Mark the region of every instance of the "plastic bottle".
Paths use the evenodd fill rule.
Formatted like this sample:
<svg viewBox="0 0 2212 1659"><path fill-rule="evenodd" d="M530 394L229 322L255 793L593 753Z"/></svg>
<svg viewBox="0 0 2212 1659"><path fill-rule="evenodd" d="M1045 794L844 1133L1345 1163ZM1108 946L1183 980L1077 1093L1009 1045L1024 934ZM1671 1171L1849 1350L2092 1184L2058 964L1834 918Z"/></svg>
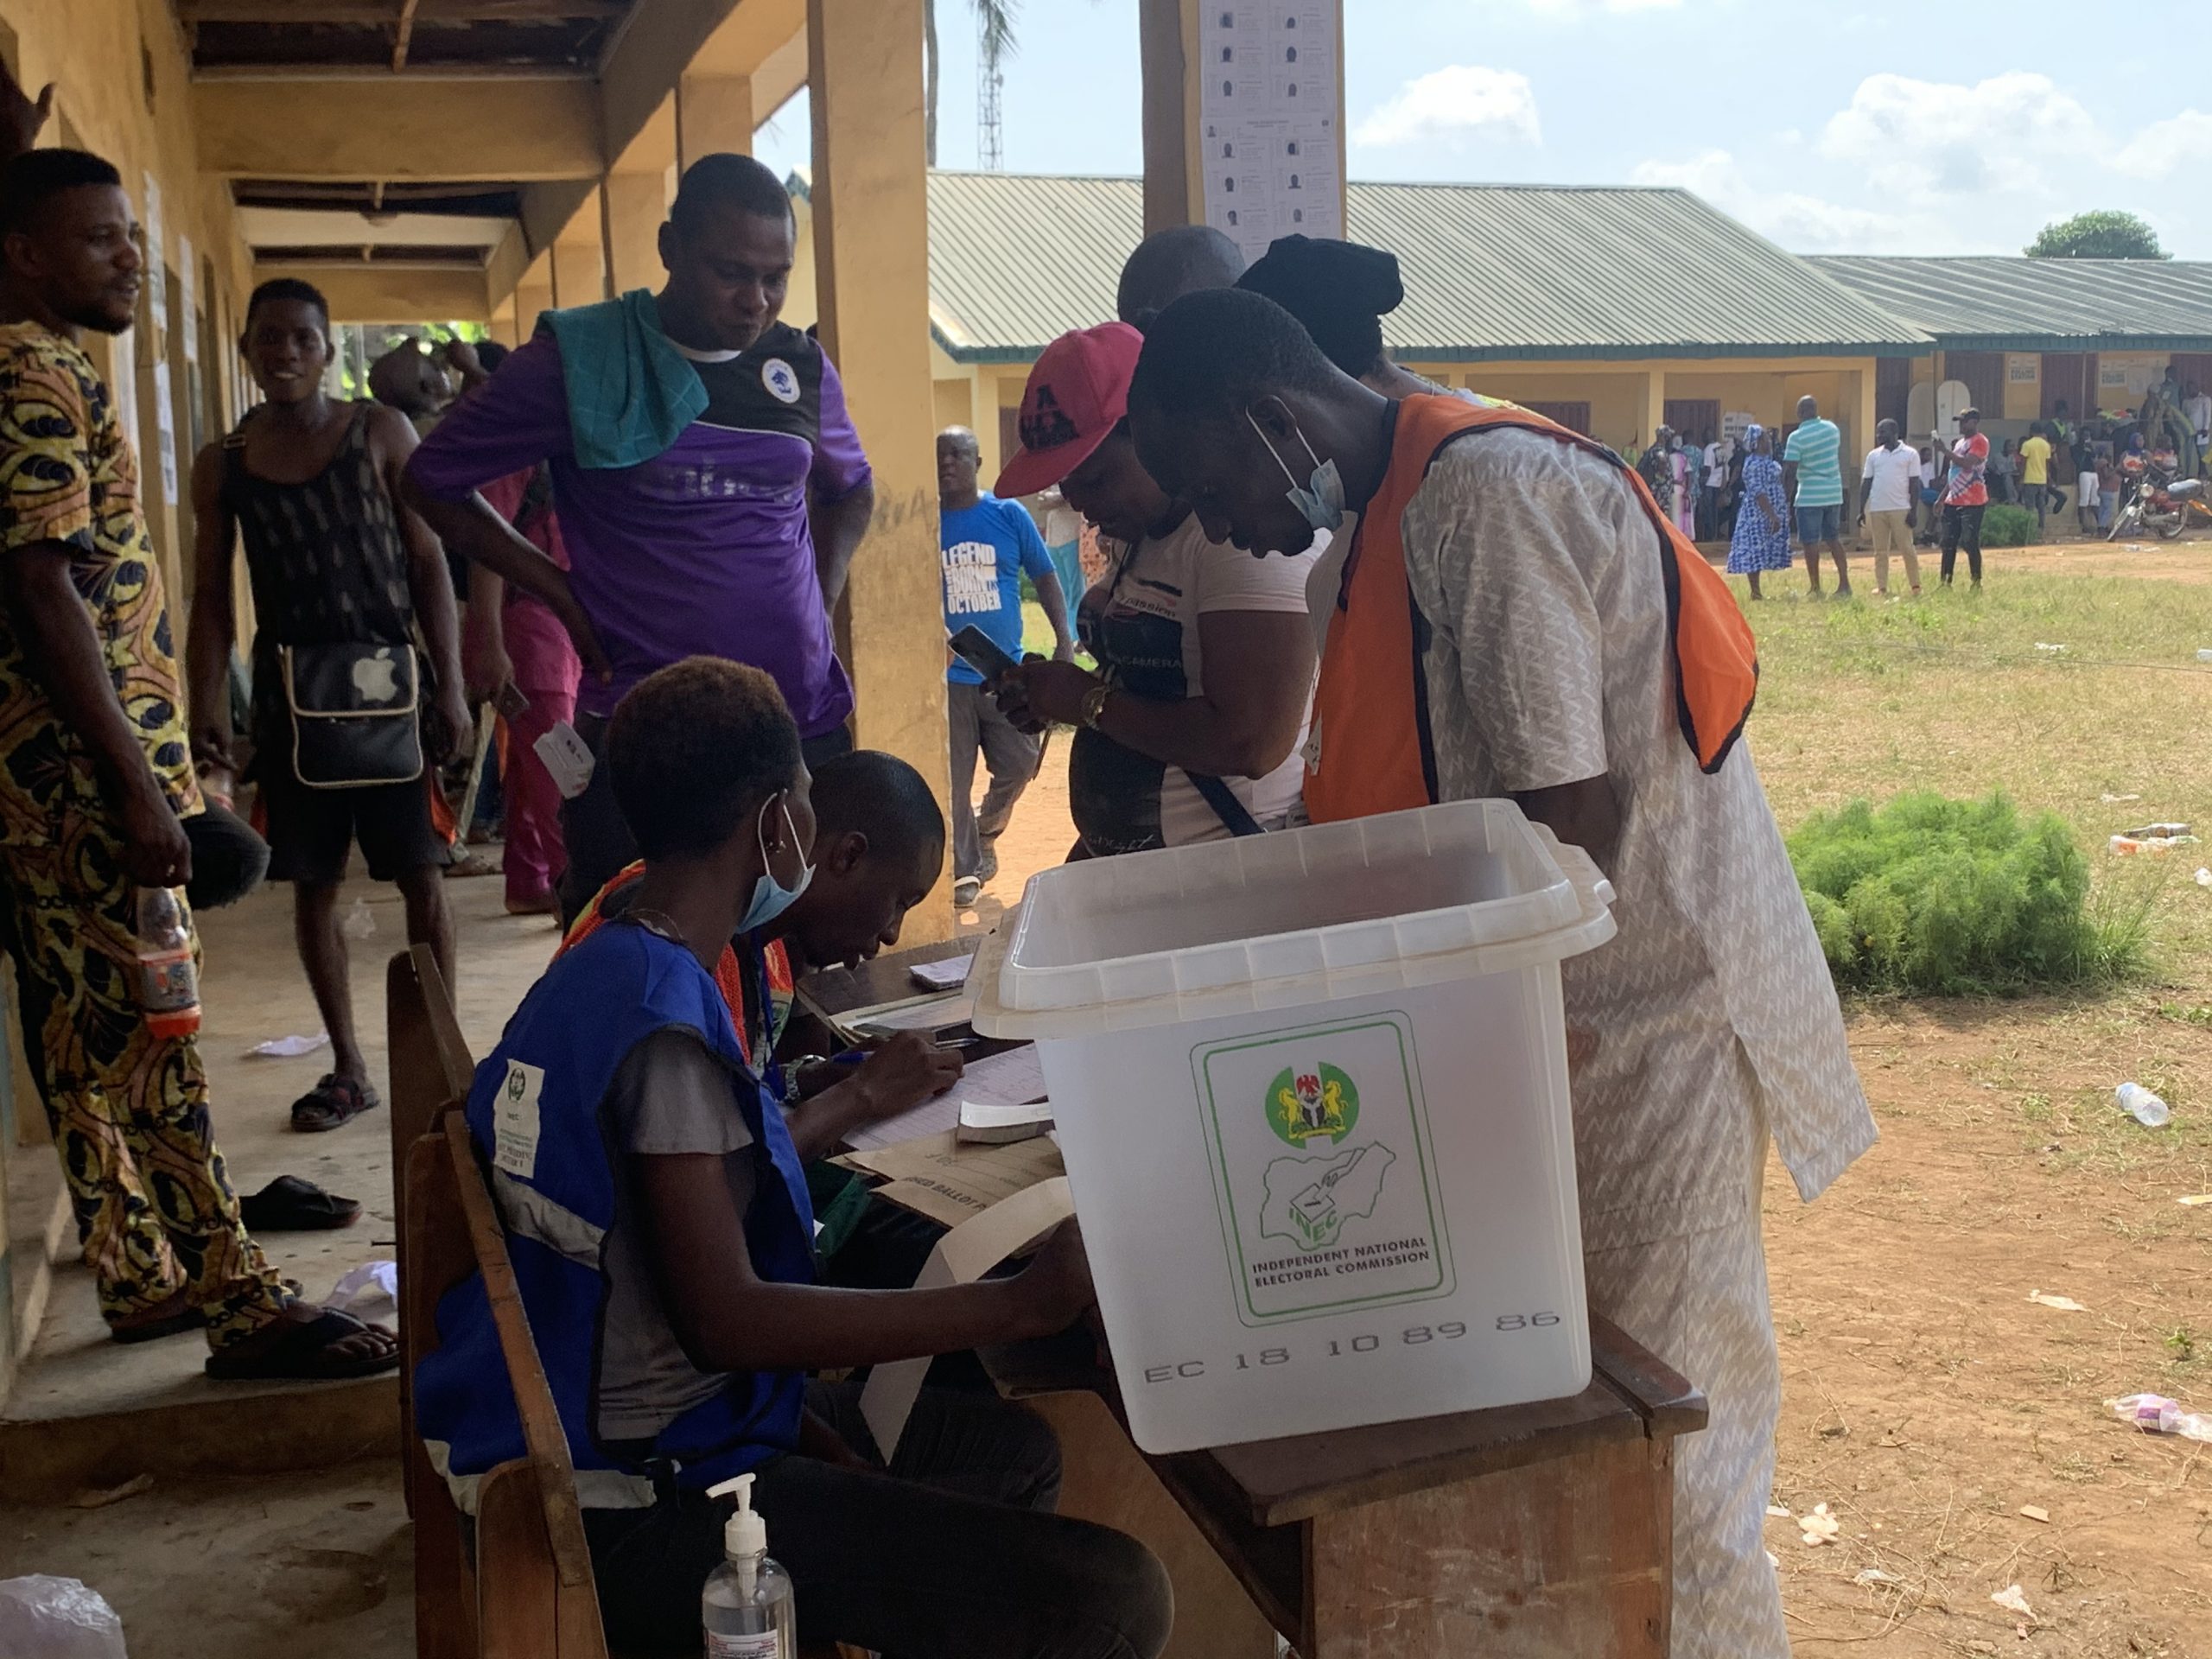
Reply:
<svg viewBox="0 0 2212 1659"><path fill-rule="evenodd" d="M2120 1109L2129 1113L2147 1128L2164 1127L2170 1120L2170 1109L2167 1103L2156 1094L2131 1081L2119 1085L2114 1093L2115 1104Z"/></svg>
<svg viewBox="0 0 2212 1659"><path fill-rule="evenodd" d="M137 963L141 1006L152 1035L163 1040L191 1035L198 1032L201 1018L195 964L178 893L169 888L150 887L140 889L137 901Z"/></svg>
<svg viewBox="0 0 2212 1659"><path fill-rule="evenodd" d="M725 1561L709 1575L702 1595L706 1659L797 1659L795 1598L791 1581L785 1571L767 1557L766 1522L749 1507L753 1475L747 1472L709 1489L710 1497L734 1492L739 1506L725 1524Z"/></svg>
<svg viewBox="0 0 2212 1659"><path fill-rule="evenodd" d="M2202 1442L2212 1442L2212 1416L2183 1411L2177 1401L2148 1393L2121 1397L2107 1402L2120 1417L2147 1433L2171 1434Z"/></svg>

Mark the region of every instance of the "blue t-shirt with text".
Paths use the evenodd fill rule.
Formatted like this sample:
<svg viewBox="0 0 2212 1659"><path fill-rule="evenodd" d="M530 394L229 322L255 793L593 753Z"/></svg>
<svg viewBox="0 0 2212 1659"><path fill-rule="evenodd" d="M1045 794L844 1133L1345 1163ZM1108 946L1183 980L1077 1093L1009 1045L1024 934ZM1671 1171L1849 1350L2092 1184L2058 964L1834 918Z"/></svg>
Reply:
<svg viewBox="0 0 2212 1659"><path fill-rule="evenodd" d="M1017 661L1021 657L1024 630L1020 578L1026 573L1033 581L1055 571L1051 556L1031 516L1018 503L1001 499L984 492L973 507L940 513L944 620L948 635L973 625ZM980 684L983 677L957 658L948 668L948 680L952 683Z"/></svg>

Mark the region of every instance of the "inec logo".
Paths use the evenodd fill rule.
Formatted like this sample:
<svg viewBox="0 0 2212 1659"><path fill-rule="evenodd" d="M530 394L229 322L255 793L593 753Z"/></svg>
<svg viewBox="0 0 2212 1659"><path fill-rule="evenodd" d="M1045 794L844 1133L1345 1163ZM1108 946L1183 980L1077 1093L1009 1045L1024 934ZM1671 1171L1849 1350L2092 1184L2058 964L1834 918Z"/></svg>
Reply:
<svg viewBox="0 0 2212 1659"><path fill-rule="evenodd" d="M1287 1144L1300 1149L1317 1138L1332 1146L1341 1143L1357 1124L1360 1109L1358 1091L1349 1077L1336 1066L1322 1063L1298 1065L1281 1071L1269 1086L1266 1104L1268 1122L1274 1133Z"/></svg>

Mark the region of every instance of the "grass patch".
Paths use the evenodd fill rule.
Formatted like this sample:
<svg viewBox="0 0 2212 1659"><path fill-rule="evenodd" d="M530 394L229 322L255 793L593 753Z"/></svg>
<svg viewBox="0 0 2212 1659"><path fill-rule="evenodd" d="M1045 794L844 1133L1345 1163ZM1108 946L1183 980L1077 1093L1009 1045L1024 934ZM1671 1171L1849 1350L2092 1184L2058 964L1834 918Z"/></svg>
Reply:
<svg viewBox="0 0 2212 1659"><path fill-rule="evenodd" d="M1916 791L1897 797L1878 810L1861 799L1834 813L1817 814L1789 839L1789 852L1831 970L1840 986L1922 995L1967 995L2108 982L2140 971L2148 908L2126 900L2107 905L2091 914L2089 866L2065 823L2050 812L2024 817L2001 791L1974 803Z"/></svg>
<svg viewBox="0 0 2212 1659"><path fill-rule="evenodd" d="M2212 827L2212 769L2203 766L2202 734L2212 722L2212 670L2196 662L2196 648L2212 645L2212 586L2112 575L2063 575L2063 552L2040 550L1993 562L1982 594L1938 588L1928 570L1928 597L1885 604L1869 600L1810 601L1769 583L1770 598L1745 607L1759 639L1763 682L1747 739L1777 817L1787 829L1861 798L1880 800L1916 790L1974 798L2000 791L2026 816L2055 815L2084 853L2090 882L2083 907L2107 975L2124 972L2131 957L2175 980L2169 1020L2212 1001L2212 985L2198 965L2212 961L2212 895L2188 878L2199 862L2212 864L2212 841L2165 861L2113 859L2103 849L2110 835L2149 821L2176 818ZM2212 542L2177 550L2212 566ZM2038 652L2040 644L2065 644L2064 653Z"/></svg>

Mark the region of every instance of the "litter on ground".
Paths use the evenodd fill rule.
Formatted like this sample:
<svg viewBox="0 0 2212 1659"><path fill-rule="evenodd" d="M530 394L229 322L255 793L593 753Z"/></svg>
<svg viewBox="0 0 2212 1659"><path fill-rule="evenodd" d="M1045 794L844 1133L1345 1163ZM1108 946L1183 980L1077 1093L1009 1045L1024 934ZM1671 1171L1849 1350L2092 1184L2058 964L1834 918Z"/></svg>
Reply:
<svg viewBox="0 0 2212 1659"><path fill-rule="evenodd" d="M2089 1311L2086 1305L2063 1295L2047 1294L2038 1289L2031 1291L2025 1300L2058 1311L2080 1312Z"/></svg>

